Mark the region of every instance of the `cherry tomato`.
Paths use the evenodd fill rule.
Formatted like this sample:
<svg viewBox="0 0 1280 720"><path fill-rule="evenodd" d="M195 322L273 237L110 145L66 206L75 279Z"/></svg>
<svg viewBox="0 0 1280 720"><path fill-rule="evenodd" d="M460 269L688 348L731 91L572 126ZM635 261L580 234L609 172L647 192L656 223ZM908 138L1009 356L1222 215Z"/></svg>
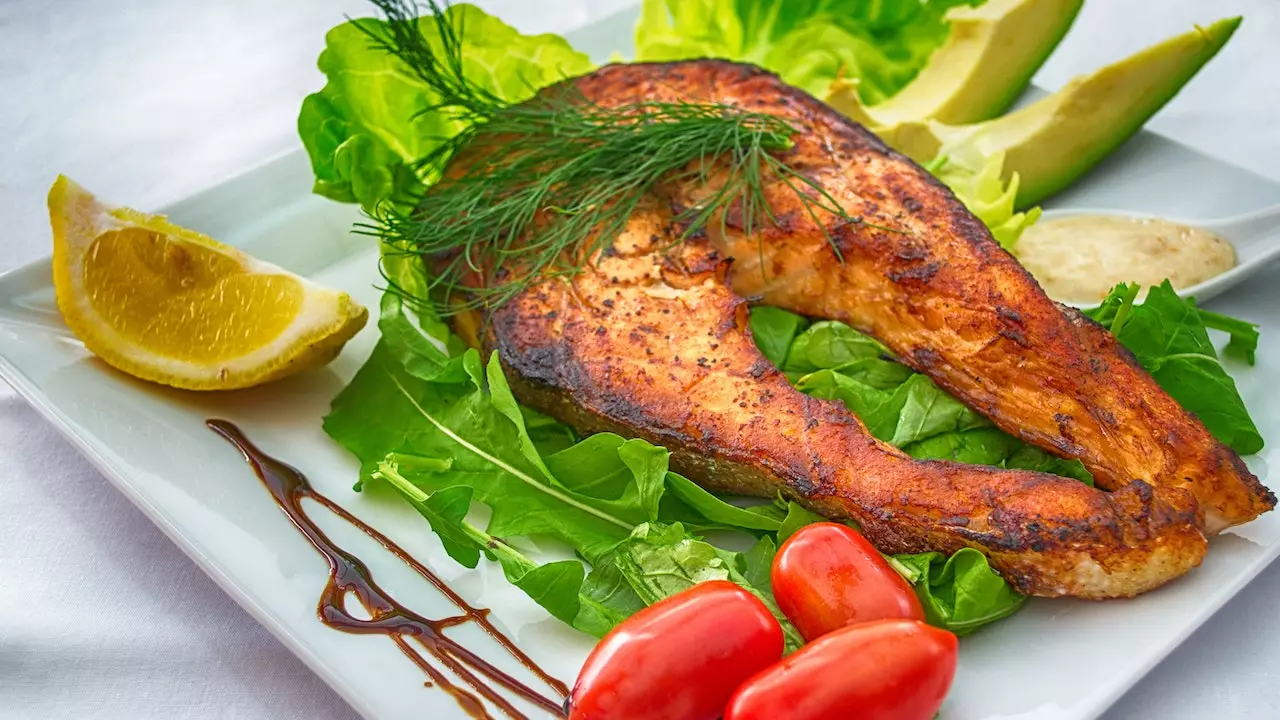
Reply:
<svg viewBox="0 0 1280 720"><path fill-rule="evenodd" d="M849 717L879 720L931 720L939 709L954 678L957 656L957 640L953 634L916 621L896 619L876 621L845 627L816 640L746 682L729 701L723 720L843 720Z"/></svg>
<svg viewBox="0 0 1280 720"><path fill-rule="evenodd" d="M772 566L771 579L773 591L779 607L808 641L850 624L892 618L923 620L924 614L918 598L908 583L894 570L862 535L847 526L834 523L817 523L804 527L791 536L780 548Z"/></svg>
<svg viewBox="0 0 1280 720"><path fill-rule="evenodd" d="M570 697L569 720L712 720L719 718L730 695L748 678L780 660L785 646L781 627L762 602L739 586L729 581L707 581L642 610L615 627L592 651L577 679Z"/></svg>

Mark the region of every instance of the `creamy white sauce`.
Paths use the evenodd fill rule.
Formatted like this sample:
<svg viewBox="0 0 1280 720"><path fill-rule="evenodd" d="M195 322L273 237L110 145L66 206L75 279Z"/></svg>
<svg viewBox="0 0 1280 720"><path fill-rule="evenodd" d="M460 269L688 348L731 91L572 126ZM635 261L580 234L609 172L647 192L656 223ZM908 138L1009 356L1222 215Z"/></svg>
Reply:
<svg viewBox="0 0 1280 720"><path fill-rule="evenodd" d="M1040 222L1028 228L1016 244L1015 255L1052 298L1065 302L1086 303L1100 302L1116 284L1135 281L1145 287L1161 284L1167 277L1177 290L1190 287L1225 272L1236 265L1235 249L1226 240L1211 232L1159 219L1140 219L1100 215L1084 215Z"/></svg>

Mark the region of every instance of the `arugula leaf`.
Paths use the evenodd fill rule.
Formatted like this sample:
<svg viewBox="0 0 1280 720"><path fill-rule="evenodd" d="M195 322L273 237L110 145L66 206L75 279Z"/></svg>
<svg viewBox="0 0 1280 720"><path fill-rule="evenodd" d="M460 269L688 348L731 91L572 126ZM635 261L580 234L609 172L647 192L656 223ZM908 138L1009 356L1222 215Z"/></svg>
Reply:
<svg viewBox="0 0 1280 720"><path fill-rule="evenodd" d="M423 515L440 538L450 556L467 567L476 567L481 551L499 562L508 581L517 586L556 618L573 625L579 615L582 601L579 596L585 573L582 563L572 560L538 565L503 541L475 527L464 519L471 502L472 488L457 486L443 489L429 495L403 477L394 463L382 462L374 478L386 481Z"/></svg>
<svg viewBox="0 0 1280 720"><path fill-rule="evenodd" d="M468 384L429 383L408 374L391 356L384 339L347 388L340 393L325 424L326 431L368 465L393 452L453 459L447 471L420 469L407 474L413 483L428 493L458 484L472 486L476 499L490 506L493 513L487 531L494 536L544 535L560 540L590 559L599 557L628 535L633 527L651 517L643 499L654 492L650 486L663 484L663 476L646 475L628 478L618 475L609 487L594 486L591 496L577 491L555 476L534 452L519 413L506 406L510 392L493 357L487 373L473 349L462 356ZM370 398L378 398L377 413L366 412ZM582 454L577 446L562 452Z"/></svg>
<svg viewBox="0 0 1280 720"><path fill-rule="evenodd" d="M522 405L520 408L527 433L540 454L546 456L566 449L577 442L577 436L570 427L531 408Z"/></svg>
<svg viewBox="0 0 1280 720"><path fill-rule="evenodd" d="M1180 298L1167 280L1159 286L1151 287L1144 301L1136 304L1139 287L1135 284L1117 285L1098 308L1088 311L1088 315L1113 332L1119 342L1129 349L1160 386L1184 408L1198 417L1216 438L1242 455L1255 454L1263 448L1264 441L1252 420L1233 380L1221 364L1206 329L1206 314L1191 301ZM1207 321L1233 334L1237 352L1249 360L1256 349L1256 329L1245 322L1210 313Z"/></svg>
<svg viewBox="0 0 1280 720"><path fill-rule="evenodd" d="M1031 445L1024 445L1006 458L1003 466L1007 468L1014 468L1055 474L1076 479L1090 486L1094 486L1094 478L1080 460L1061 458L1051 455L1042 449Z"/></svg>
<svg viewBox="0 0 1280 720"><path fill-rule="evenodd" d="M771 585L772 565L778 549L778 543L770 535L764 535L743 557L744 564L743 575L749 584L771 595L773 591Z"/></svg>
<svg viewBox="0 0 1280 720"><path fill-rule="evenodd" d="M730 568L714 546L697 540L686 534L682 526L678 524L665 527L646 523L636 527L629 542L620 547L615 562L626 580L645 603L652 604L707 580L729 580Z"/></svg>
<svg viewBox="0 0 1280 720"><path fill-rule="evenodd" d="M601 635L645 604L616 565L621 559L617 544L631 537L636 526L646 527L659 516L667 480L682 487L693 483L668 472L668 451L639 440L625 440L612 434L598 434L557 453L540 457L523 429L523 419L494 357L483 370L474 350L463 356L469 389L423 382L395 364L381 344L347 391L368 397L375 381L395 387L401 396L388 395L378 414L411 430L383 445L362 445L354 426L347 423L348 405L341 394L325 426L342 444L375 454L390 442L399 446L376 465L372 477L389 483L426 518L451 557L467 567L475 567L482 552L502 564L504 575L554 616L586 632ZM594 565L589 576L578 560L537 565L499 537L543 535L563 541ZM779 520L731 506L700 489L697 502L725 526L747 525L777 528ZM465 522L473 497L489 506L493 514L486 530ZM662 515L683 514L707 522L686 506ZM385 429L364 427L359 430L383 438ZM702 543L690 547L702 553L712 546ZM742 514L726 516L727 508ZM729 560L717 559L713 565L723 565Z"/></svg>
<svg viewBox="0 0 1280 720"><path fill-rule="evenodd" d="M618 449L618 455L637 480L644 478L644 481L636 483L639 493L639 502L645 510L650 521L657 521L659 514L659 506L662 495L666 488L666 480L668 473L669 451L641 440L632 440L625 441Z"/></svg>
<svg viewBox="0 0 1280 720"><path fill-rule="evenodd" d="M831 369L824 369L801 377L794 383L797 389L807 394L824 399L842 401L863 423L871 434L881 440L888 441L896 431L899 414L906 395L895 397L896 392L879 389Z"/></svg>
<svg viewBox="0 0 1280 720"><path fill-rule="evenodd" d="M897 92L918 72L934 49L941 45L949 29L942 16L951 6L979 4L980 0L882 0L872 3L854 0L645 0L635 36L638 61L660 61L712 57L751 62L778 73L785 81L821 97L837 77L858 78L863 101L870 103L880 102Z"/></svg>
<svg viewBox="0 0 1280 720"><path fill-rule="evenodd" d="M1256 363L1256 352L1260 334L1258 325L1242 320L1202 309L1197 308L1201 321L1206 328L1222 331L1229 333L1229 341L1225 351L1227 355L1234 356L1245 361L1251 366Z"/></svg>
<svg viewBox="0 0 1280 720"><path fill-rule="evenodd" d="M1018 452L1023 443L1016 438L994 427L986 427L957 432L944 433L904 445L902 449L913 457L920 459L943 459L964 463L1000 466L1009 458Z"/></svg>
<svg viewBox="0 0 1280 720"><path fill-rule="evenodd" d="M1025 603L1027 597L1017 593L1000 575L990 568L987 558L978 549L962 548L949 558L938 552L893 555L891 563L912 585L921 601L929 623L949 630L960 636L971 634L980 627L1013 614Z"/></svg>
<svg viewBox="0 0 1280 720"><path fill-rule="evenodd" d="M786 515L777 532L778 541L779 545L804 526L818 522L823 522L827 519L792 501L787 501L784 503L786 510ZM781 497L778 502L782 503Z"/></svg>
<svg viewBox="0 0 1280 720"><path fill-rule="evenodd" d="M587 495L601 497L614 497L620 495L632 476L631 471L618 457L618 451L627 440L609 432L590 436L558 452L545 456L544 461L552 475L565 479L575 491Z"/></svg>
<svg viewBox="0 0 1280 720"><path fill-rule="evenodd" d="M932 380L894 361L884 346L840 322L828 321L816 323L795 338L784 366L792 369L792 381L798 390L816 397L842 401L862 421L872 435L920 459L938 459L1049 472L1093 484L1092 476L1078 460L1057 458L1006 433L938 387ZM811 370L807 374L795 375L801 369Z"/></svg>
<svg viewBox="0 0 1280 720"><path fill-rule="evenodd" d="M361 478L367 478L387 455L394 452L452 462L453 452L440 453L430 448L415 452L412 438L421 432L419 422L409 416L403 396L392 382L387 368L396 363L388 341L384 339L379 341L369 359L332 403L330 412L324 420L324 430L361 461ZM451 374L441 376L441 382L433 384L436 391L443 398L460 396L464 391L459 377L457 386L450 383L453 378ZM369 412L370 408L386 409L379 412ZM457 366L461 375L461 360Z"/></svg>
<svg viewBox="0 0 1280 720"><path fill-rule="evenodd" d="M399 330L385 335L351 383L338 395L324 424L327 432L361 459L362 476L387 482L427 520L450 556L466 567L475 567L482 553L501 564L506 577L556 617L585 632L601 635L645 604L618 568L619 544L631 538L634 528L661 520L682 527L729 528L765 532L778 530L784 515L774 508L738 508L668 470L669 451L645 442L602 432L546 455L527 429L526 418L551 423L517 405L494 354L483 366L475 349L453 358L434 343L412 336L419 331L399 306L383 318ZM550 537L566 544L593 566L589 575L579 560L538 565L500 538L532 535ZM492 513L486 529L476 527L465 521L473 499L488 505ZM393 338L406 344L390 348Z"/></svg>
<svg viewBox="0 0 1280 720"><path fill-rule="evenodd" d="M463 530L462 525L470 508L473 492L470 487L456 486L441 490L428 496L416 488L410 497L411 503L428 522L439 538L450 556L465 567L472 568L477 566L481 552L474 539ZM392 474L399 478L396 465L388 463L376 476L380 479L385 479Z"/></svg>
<svg viewBox="0 0 1280 720"><path fill-rule="evenodd" d="M428 111L439 99L394 56L375 47L364 30L383 25L381 20L365 18L349 21L330 30L317 64L328 80L323 89L304 99L298 120L298 131L313 165L316 193L341 202L355 202L370 211L381 202L404 203L416 195L439 168L415 169L415 162L464 127L460 121L445 111ZM447 7L445 18L457 27L465 27L462 51L467 79L494 93L498 98L515 102L531 97L537 89L569 76L593 70L592 62L557 35L525 36L471 4ZM426 39L435 46L440 42L435 19L426 15L417 21Z"/></svg>
<svg viewBox="0 0 1280 720"><path fill-rule="evenodd" d="M755 342L767 359L775 365L781 367L786 359L787 353L796 335L808 325L807 320L799 315L769 306L757 306L750 309L749 322Z"/></svg>
<svg viewBox="0 0 1280 720"><path fill-rule="evenodd" d="M753 577L758 579L762 571L760 565L769 546L758 546L750 566L742 553L724 550L688 535L681 525L644 524L637 527L629 540L619 547L615 562L622 575L636 592L648 605L681 592L698 583L710 580L728 580L738 584L761 600L782 626L788 652L797 649L804 644L803 638L777 606L768 585L760 586L753 584L746 574L749 566Z"/></svg>
<svg viewBox="0 0 1280 720"><path fill-rule="evenodd" d="M782 517L774 509L772 505L763 505L743 508L724 501L686 478L675 473L666 473L666 488L675 496L706 518L722 528L767 531L778 531L783 523Z"/></svg>
<svg viewBox="0 0 1280 720"><path fill-rule="evenodd" d="M524 425L524 416L508 385L495 351L486 367L486 376L489 392L488 400L490 407L505 416L517 430L514 441L517 448L529 465L537 469L543 478L553 485L559 484L547 466ZM650 519L656 514L656 500L650 513L648 503L641 503ZM642 494L652 494L650 481L649 487L640 489ZM480 390L484 390L484 383L476 382ZM661 480L657 479L658 487L661 488ZM473 356L478 360L478 353Z"/></svg>
<svg viewBox="0 0 1280 720"><path fill-rule="evenodd" d="M520 555L528 564L517 563L509 554L495 552L503 569L505 578L524 592L553 616L569 625L575 625L581 615L583 600L581 592L586 571L583 565L574 559L538 565ZM493 542L500 548L508 548L502 541L495 538Z"/></svg>
<svg viewBox="0 0 1280 720"><path fill-rule="evenodd" d="M941 389L927 376L918 374L911 377L894 392L895 397L901 396L901 407L894 432L888 442L900 447L906 444L945 433L957 433L972 429L990 426L989 421ZM895 398L890 404L896 406L898 402Z"/></svg>
<svg viewBox="0 0 1280 720"><path fill-rule="evenodd" d="M857 362L872 359L892 358L887 349L877 341L843 323L834 321L819 321L810 326L794 340L786 355L784 369L805 372L841 367ZM786 311L774 309L775 315ZM801 316L786 313L802 320Z"/></svg>
<svg viewBox="0 0 1280 720"><path fill-rule="evenodd" d="M584 581L579 593L580 605L579 613L571 624L576 628L597 637L602 637L616 625L645 607L645 603L627 582L616 563L616 557L611 554L594 566Z"/></svg>

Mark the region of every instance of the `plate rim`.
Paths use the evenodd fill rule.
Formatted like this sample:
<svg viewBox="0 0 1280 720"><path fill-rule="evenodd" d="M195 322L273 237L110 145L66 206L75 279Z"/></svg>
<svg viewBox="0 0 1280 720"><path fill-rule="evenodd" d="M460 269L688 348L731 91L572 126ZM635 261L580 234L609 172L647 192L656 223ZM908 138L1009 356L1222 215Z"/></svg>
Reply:
<svg viewBox="0 0 1280 720"><path fill-rule="evenodd" d="M244 610L316 674L361 716L373 720L377 715L360 690L332 667L323 655L314 651L286 626L274 620L271 613L230 577L221 564L203 552L199 544L142 493L122 467L115 465L95 444L99 442L93 432L82 432L72 420L49 400L47 394L0 351L0 376L83 456L154 525ZM1151 656L1140 665L1138 670L1095 697L1095 701L1075 708L1081 718L1097 718L1145 677L1255 579L1280 556L1280 542L1274 542L1249 564L1235 582L1224 584L1198 608L1185 628L1164 638ZM239 181L275 163L298 159L294 155L305 154L305 149L299 145L270 157L201 190L167 204L157 211L166 213L198 196ZM0 274L0 290L30 274L40 275L52 260L50 254ZM52 290L52 279L40 279L39 290ZM0 320L0 327L11 324Z"/></svg>

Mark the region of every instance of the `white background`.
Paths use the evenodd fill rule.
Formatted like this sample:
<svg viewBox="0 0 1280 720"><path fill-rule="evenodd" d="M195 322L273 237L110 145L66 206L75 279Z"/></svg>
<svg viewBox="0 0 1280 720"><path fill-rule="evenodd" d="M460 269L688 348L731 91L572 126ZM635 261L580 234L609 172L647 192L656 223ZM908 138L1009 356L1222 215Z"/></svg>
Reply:
<svg viewBox="0 0 1280 720"><path fill-rule="evenodd" d="M202 3L167 0L0 0L0 273L49 253L49 233L43 195L59 171L110 199L148 210L189 195L298 144L294 124L301 99L324 83L314 66L326 29L366 7L350 0L218 0ZM355 718L354 712L222 592L6 386L0 384L0 631L0 718ZM1164 134L1278 181L1280 173L1280 1L1265 0L1090 0L1069 36L1036 80L1054 89L1067 79L1198 23L1243 13L1246 22L1226 49L1150 126ZM1107 718L1280 718L1280 568L1278 564L1256 580L1115 706ZM630 4L625 0L497 0L480 3L523 30L564 32ZM1045 673L1072 672L1072 667L1045 667Z"/></svg>

